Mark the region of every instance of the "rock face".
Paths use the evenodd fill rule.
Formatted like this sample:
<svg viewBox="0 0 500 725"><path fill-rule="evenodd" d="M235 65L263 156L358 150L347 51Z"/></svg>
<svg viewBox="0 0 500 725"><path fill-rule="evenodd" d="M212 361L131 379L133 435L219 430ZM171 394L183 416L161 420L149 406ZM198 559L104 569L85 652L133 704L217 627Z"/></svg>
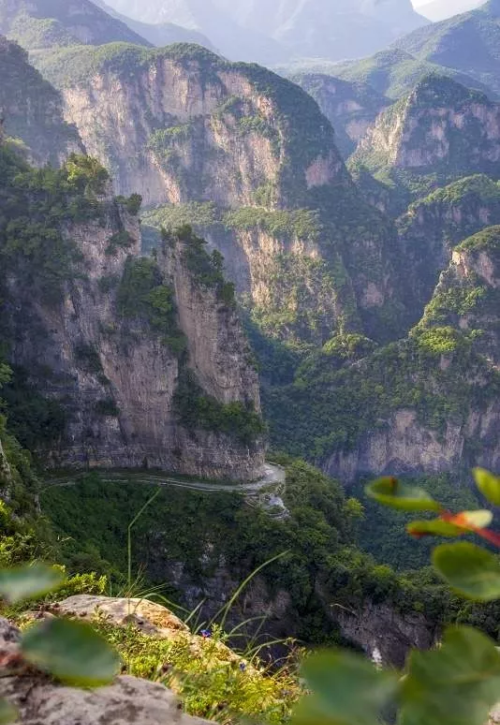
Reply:
<svg viewBox="0 0 500 725"><path fill-rule="evenodd" d="M411 93L382 114L359 146L354 158L374 170L386 167L417 173L429 173L437 171L455 176L481 172L498 172L500 157L500 106L479 92L468 89L449 78L430 76L421 80Z"/></svg>
<svg viewBox="0 0 500 725"><path fill-rule="evenodd" d="M410 648L415 648L426 650L434 646L439 640L440 633L438 627L433 627L421 614L402 615L386 604L377 605L367 602L359 612L353 612L342 610L335 611L334 617L345 639L361 647L367 656L375 662L387 664L400 668L404 667Z"/></svg>
<svg viewBox="0 0 500 725"><path fill-rule="evenodd" d="M336 142L345 159L351 155L379 114L390 102L367 84L347 82L335 77L318 73L304 73L292 76L292 80L306 90L317 102L322 112L331 123L336 133Z"/></svg>
<svg viewBox="0 0 500 725"><path fill-rule="evenodd" d="M397 222L398 231L406 269L405 274L408 292L411 297L407 305L412 311L412 322L416 323L423 313L424 307L430 300L438 282L441 271L445 269L451 260L453 250L461 241L486 227L500 223L500 186L483 174L462 179L431 194L427 197L412 204L408 210Z"/></svg>
<svg viewBox="0 0 500 725"><path fill-rule="evenodd" d="M83 147L76 128L66 123L63 117L62 99L57 91L29 64L27 53L16 44L0 36L0 73L2 80L0 88L0 116L4 123L4 131L7 135L23 142L28 156L32 163L40 166L49 163L57 166L73 151L82 151Z"/></svg>
<svg viewBox="0 0 500 725"><path fill-rule="evenodd" d="M362 472L373 474L399 474L419 471L431 474L467 469L477 465L496 471L500 466L500 446L498 440L498 423L500 419L500 402L498 397L500 349L497 324L500 295L500 227L490 227L467 240L454 249L449 266L443 274L421 322L411 333L412 361L401 364L409 366L407 373L414 387L430 406L433 395L436 413L439 408L436 403L439 396L444 406L439 424L422 415L422 408L395 406L390 415L378 421L377 430L368 430L349 452L338 452L326 462L327 471L351 482ZM423 362L422 355L427 355L427 363Z"/></svg>
<svg viewBox="0 0 500 725"><path fill-rule="evenodd" d="M28 676L7 675L3 673L0 682L0 696L16 707L20 717L15 721L22 725L93 725L99 722L108 725L202 725L205 721L185 715L175 695L162 685L128 676L119 677L112 685L94 690L76 689L55 684L42 674L32 673ZM19 631L5 620L0 619L0 640L2 652L14 656L18 650Z"/></svg>
<svg viewBox="0 0 500 725"><path fill-rule="evenodd" d="M253 310L255 319L274 335L325 342L339 328L369 327L370 334L378 335L376 319L383 317L385 308L394 309L398 294L393 267L396 253L394 229L363 200L349 176L336 147L332 127L309 96L293 84L261 68L228 63L209 52L192 46L176 46L149 54L130 46L65 50L39 62L44 74L62 90L67 120L78 127L87 149L114 173L118 194L141 193L146 207L153 208L157 225L171 226L181 212L225 256L228 273Z"/></svg>
<svg viewBox="0 0 500 725"><path fill-rule="evenodd" d="M213 283L214 267L200 240L191 250L189 237L183 241L173 238L155 260L140 257L139 221L107 191L96 198L95 216L84 222L64 222L63 237L78 249L78 265L65 281L59 299L48 302L19 280L20 268L14 266L7 281L9 337L12 341L10 362L29 371L30 380L65 410L65 425L59 439L41 452L48 465L78 467L155 467L192 475L248 480L258 477L265 458L262 437L240 440L236 421L231 427L227 419L237 411L240 419L258 421L259 401L258 377L250 361L249 349L231 299L224 301ZM204 404L213 412L211 420L185 419L185 407ZM182 384L182 405L178 399Z"/></svg>

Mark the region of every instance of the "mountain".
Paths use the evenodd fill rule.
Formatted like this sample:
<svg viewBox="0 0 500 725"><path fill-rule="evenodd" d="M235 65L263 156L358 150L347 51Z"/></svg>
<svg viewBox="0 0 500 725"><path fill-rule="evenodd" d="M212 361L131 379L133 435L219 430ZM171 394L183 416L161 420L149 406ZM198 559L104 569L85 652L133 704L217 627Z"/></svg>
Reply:
<svg viewBox="0 0 500 725"><path fill-rule="evenodd" d="M351 154L381 111L391 103L388 99L374 90L371 86L365 83L352 83L327 75L316 73L304 73L291 76L291 80L299 85L316 100L322 112L331 123L335 130L336 136L336 143L345 159Z"/></svg>
<svg viewBox="0 0 500 725"><path fill-rule="evenodd" d="M391 99L396 100L413 89L416 84L426 76L433 74L447 76L470 88L475 88L491 94L491 89L472 76L436 63L420 59L399 48L384 50L368 58L357 61L338 63L325 70L330 75L349 82L368 84L377 92Z"/></svg>
<svg viewBox="0 0 500 725"><path fill-rule="evenodd" d="M46 76L63 94L66 118L77 126L88 151L112 171L118 194L141 193L150 224L171 227L190 222L225 256L228 274L248 303L253 319L272 335L298 342L328 339L339 327L368 330L376 337L383 328L376 320L392 317L393 325L399 325L398 285L393 276L395 228L364 201L349 176L335 144L333 129L312 98L297 86L261 67L229 63L199 46L179 45L149 52L133 46L118 44L96 48L86 46L59 50L36 60ZM385 336L391 327L384 325Z"/></svg>
<svg viewBox="0 0 500 725"><path fill-rule="evenodd" d="M0 193L4 209L0 223L0 243L2 315L0 338L15 375L3 395L11 423L24 445L28 445L49 467L152 467L212 478L253 479L261 473L264 452L257 377L235 309L233 288L224 282L220 262L205 251L203 242L185 229L181 235L169 237L154 259L140 256L139 198L115 199L107 172L90 157L71 155L59 171L46 168L40 172L30 168L2 145L0 149L2 172Z"/></svg>
<svg viewBox="0 0 500 725"><path fill-rule="evenodd" d="M98 45L118 41L133 43L144 46L150 45L147 41L132 30L125 24L104 12L89 0L0 0L0 33L19 42L22 46L30 50L38 50L58 46L68 46L74 44L91 44Z"/></svg>
<svg viewBox="0 0 500 725"><path fill-rule="evenodd" d="M426 20L413 10L410 0L355 0L282 0L271 5L263 0L251 0L235 3L224 0L175 0L167 4L159 0L152 0L146 5L135 0L107 0L115 10L135 19L151 23L166 21L197 30L207 35L224 55L234 60L250 60L265 64L275 64L295 57L306 56L336 59L359 57L379 50L404 33L426 24Z"/></svg>
<svg viewBox="0 0 500 725"><path fill-rule="evenodd" d="M419 7L419 12L425 17L434 22L438 22L454 16L474 9L484 4L484 0L434 0L433 2L429 2Z"/></svg>
<svg viewBox="0 0 500 725"><path fill-rule="evenodd" d="M425 179L435 186L441 182L477 173L486 173L498 177L500 173L500 104L492 102L482 93L466 88L447 77L429 76L420 81L412 92L382 113L361 143L353 157L353 162L362 164L372 171L399 175L400 183L406 175L408 185L416 184L415 193L422 191L426 183Z"/></svg>
<svg viewBox="0 0 500 725"><path fill-rule="evenodd" d="M263 34L242 27L227 13L218 8L213 0L170 0L167 4L161 0L151 0L147 3L130 0L106 0L107 4L120 14L149 25L173 24L201 34L209 38L211 42L223 55L233 60L257 62L267 65L272 65L285 59L287 54L277 41Z"/></svg>
<svg viewBox="0 0 500 725"><path fill-rule="evenodd" d="M406 51L419 59L433 62L463 72L491 88L497 93L500 91L499 73L500 65L500 0L491 0L483 6L472 11L417 30L396 41L394 47Z"/></svg>
<svg viewBox="0 0 500 725"><path fill-rule="evenodd" d="M414 314L414 322L417 322L433 293L442 271L448 266L455 248L463 240L488 226L500 224L500 184L483 174L463 178L445 187L438 189L429 195L411 204L407 211L397 221L400 242L405 262L407 290L411 290L412 300L409 306Z"/></svg>
<svg viewBox="0 0 500 725"><path fill-rule="evenodd" d="M0 87L0 113L3 123L3 130L11 139L10 143L22 144L22 149L31 162L41 166L50 163L57 166L73 151L83 151L83 145L75 128L64 121L62 97L29 63L27 53L18 45L0 36L0 73L2 80Z"/></svg>
<svg viewBox="0 0 500 725"><path fill-rule="evenodd" d="M103 0L92 0L92 2L103 10L109 15L119 20L125 24L133 31L152 44L159 47L180 42L198 44L213 51L216 50L211 41L201 33L195 30L168 23L148 24L130 18L117 12L112 8Z"/></svg>
<svg viewBox="0 0 500 725"><path fill-rule="evenodd" d="M307 366L292 386L266 394L266 411L270 419L274 446L285 445L296 452L314 450L317 462L344 481L354 482L361 476L419 474L435 475L450 472L458 479L474 464L497 470L500 465L500 449L496 432L500 413L500 393L498 315L500 280L500 227L489 227L456 247L420 322L405 339L373 351L360 339L341 338L323 350L320 375L310 376Z"/></svg>

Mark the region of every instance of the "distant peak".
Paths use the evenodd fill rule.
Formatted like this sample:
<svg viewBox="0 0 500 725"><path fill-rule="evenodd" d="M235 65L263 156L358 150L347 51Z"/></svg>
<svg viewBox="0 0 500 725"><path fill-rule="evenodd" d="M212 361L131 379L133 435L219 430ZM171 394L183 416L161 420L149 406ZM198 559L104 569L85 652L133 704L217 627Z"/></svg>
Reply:
<svg viewBox="0 0 500 725"><path fill-rule="evenodd" d="M480 92L466 87L454 80L448 76L432 73L423 77L418 83L410 95L410 97L415 104L420 106L425 105L431 105L437 107L450 106L473 101L485 103L489 102L487 96Z"/></svg>

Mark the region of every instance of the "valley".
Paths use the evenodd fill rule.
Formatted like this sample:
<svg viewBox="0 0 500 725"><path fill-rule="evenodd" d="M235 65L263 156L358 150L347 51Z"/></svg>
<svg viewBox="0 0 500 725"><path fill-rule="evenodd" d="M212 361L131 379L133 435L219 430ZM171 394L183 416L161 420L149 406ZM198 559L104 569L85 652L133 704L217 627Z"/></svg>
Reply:
<svg viewBox="0 0 500 725"><path fill-rule="evenodd" d="M423 519L462 510L489 520L497 505L472 483L471 469L500 470L500 57L500 3L494 0L452 16L444 1L415 9L409 3L280 0L270 12L257 0L181 0L143 4L128 0L0 0L0 521L5 514L5 535L0 534L0 566L52 559L82 581L102 581L115 596L161 595L180 613L198 612L199 621L211 622L230 604L223 623L274 661L283 655L282 641L294 640L299 648L345 646L389 667L402 668L412 647L427 650L440 641L447 621L474 626L498 641L498 600L463 602L430 567L433 541L409 538L404 528L414 517L381 509L364 487L378 477L430 492L441 504L424 510ZM457 528L470 542L484 527ZM245 594L231 599L243 581Z"/></svg>

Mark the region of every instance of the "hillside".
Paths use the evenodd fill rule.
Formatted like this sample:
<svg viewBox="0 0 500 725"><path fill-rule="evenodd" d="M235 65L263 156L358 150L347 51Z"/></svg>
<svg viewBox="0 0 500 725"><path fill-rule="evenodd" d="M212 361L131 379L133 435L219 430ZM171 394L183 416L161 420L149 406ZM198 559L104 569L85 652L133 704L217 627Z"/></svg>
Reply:
<svg viewBox="0 0 500 725"><path fill-rule="evenodd" d="M132 20L153 25L169 23L199 33L208 38L223 56L235 61L258 62L269 66L284 60L287 56L285 50L276 40L261 33L241 27L228 13L221 10L213 0L176 0L166 3L161 0L151 0L147 3L130 0L107 0L107 4L116 11Z"/></svg>
<svg viewBox="0 0 500 725"><path fill-rule="evenodd" d="M0 87L0 115L3 121L3 132L23 147L24 151L33 163L40 166L49 163L57 165L71 152L84 150L76 128L64 121L62 99L58 92L29 64L27 53L16 44L0 36L0 73L2 80Z"/></svg>
<svg viewBox="0 0 500 725"><path fill-rule="evenodd" d="M55 46L67 46L80 43L97 45L118 41L133 43L145 46L149 45L147 41L131 30L128 26L104 12L89 0L0 0L0 33L20 43L23 47L32 51L41 50Z"/></svg>
<svg viewBox="0 0 500 725"><path fill-rule="evenodd" d="M449 77L467 87L481 90L490 94L494 93L491 88L472 75L447 67L438 63L416 57L402 48L384 50L365 59L340 63L331 66L326 72L331 75L349 82L367 84L379 93L393 100L397 100L410 91L425 77L431 74Z"/></svg>
<svg viewBox="0 0 500 725"><path fill-rule="evenodd" d="M489 87L497 94L500 90L499 76L500 60L500 4L498 0L491 0L483 6L469 12L417 30L396 41L394 46L411 54L420 60L433 62L465 73Z"/></svg>
<svg viewBox="0 0 500 725"><path fill-rule="evenodd" d="M12 426L22 443L29 446L49 466L154 467L214 478L251 479L259 475L264 451L257 376L234 307L232 286L224 284L220 259L209 256L202 242L187 230L164 246L155 259L141 258L137 198L117 200L112 193L107 172L89 157L70 156L60 170L34 170L20 162L8 149L2 148L2 197L5 203L0 229L1 289L5 308L0 329L2 347L15 371L13 380L4 393ZM226 357L233 361L230 370L223 364Z"/></svg>
<svg viewBox="0 0 500 725"><path fill-rule="evenodd" d="M121 14L112 8L103 0L92 0L92 2L103 10L109 15L121 21L142 38L154 45L160 47L175 43L186 43L197 44L207 48L212 51L216 50L209 39L204 35L196 30L169 23L164 23L150 24L138 21Z"/></svg>
<svg viewBox="0 0 500 725"><path fill-rule="evenodd" d="M495 433L499 415L498 330L495 326L499 280L498 253L499 227L491 227L457 246L422 319L405 340L371 352L365 341L339 338L336 345L325 347L314 377L306 366L299 372L294 386L271 393L266 402L274 444L285 446L299 454L313 451L316 460L332 475L353 483L361 475L420 473L435 474L451 472L459 479L473 464L498 469L500 462L500 451Z"/></svg>
<svg viewBox="0 0 500 725"><path fill-rule="evenodd" d="M350 83L331 76L317 73L304 73L291 76L290 80L299 85L316 100L322 112L335 129L336 143L345 159L353 152L368 129L382 110L389 104L389 100L375 91L371 86L365 83Z"/></svg>
<svg viewBox="0 0 500 725"><path fill-rule="evenodd" d="M449 265L454 248L463 240L488 226L500 224L500 185L482 174L463 178L453 184L437 190L428 196L413 203L405 214L397 220L397 224L406 270L405 277L412 299L408 304L414 314L413 320L417 322L432 294L438 282L440 274Z"/></svg>
<svg viewBox="0 0 500 725"><path fill-rule="evenodd" d="M353 163L361 163L371 170L408 186L414 194L420 194L426 187L430 189L462 176L483 173L498 177L500 173L500 105L491 101L481 93L467 88L446 77L428 76L418 83L412 92L382 113L359 145L353 157Z"/></svg>
<svg viewBox="0 0 500 725"><path fill-rule="evenodd" d="M141 193L148 215L148 224L168 227L191 222L226 259L227 270L257 324L268 333L294 343L324 341L337 329L365 329L375 336L395 334L404 312L398 302L398 287L390 259L396 235L390 223L364 201L353 184L336 147L333 130L310 96L293 84L260 67L230 63L197 46L178 45L150 52L120 43L99 48L83 47L57 50L37 61L44 75L60 89L64 99L66 119L77 126L88 150L113 172L117 194ZM392 327L382 326L381 319L392 319Z"/></svg>

